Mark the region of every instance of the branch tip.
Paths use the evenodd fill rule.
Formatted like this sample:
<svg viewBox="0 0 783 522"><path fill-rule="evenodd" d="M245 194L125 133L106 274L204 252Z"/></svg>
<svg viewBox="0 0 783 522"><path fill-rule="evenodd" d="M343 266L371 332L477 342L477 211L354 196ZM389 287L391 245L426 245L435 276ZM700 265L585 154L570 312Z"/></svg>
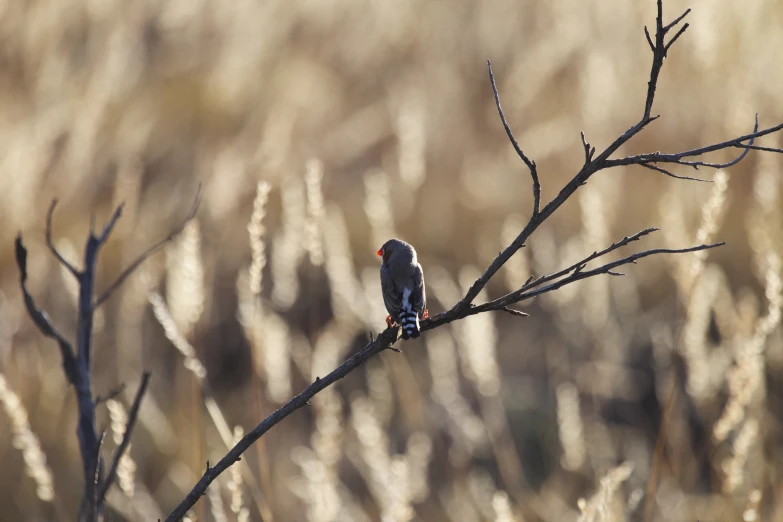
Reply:
<svg viewBox="0 0 783 522"><path fill-rule="evenodd" d="M687 8L685 12L670 23L667 26L663 27L663 32L666 33L680 22L691 12L691 8Z"/></svg>
<svg viewBox="0 0 783 522"><path fill-rule="evenodd" d="M150 371L145 371L142 375L141 381L133 402L128 414L125 430L122 440L115 452L111 465L98 494L98 500L99 504L103 504L107 493L114 481L122 457L130 443L130 439L135 426L136 421L141 402L148 386L151 375Z"/></svg>
<svg viewBox="0 0 783 522"><path fill-rule="evenodd" d="M675 35L664 48L664 54L665 56L668 52L670 48L681 35L688 29L689 25L687 22Z"/></svg>
<svg viewBox="0 0 783 522"><path fill-rule="evenodd" d="M529 314L520 311L515 309L510 308L506 306L503 306L500 310L504 311L512 315L520 317L529 317Z"/></svg>
<svg viewBox="0 0 783 522"><path fill-rule="evenodd" d="M519 157L527 167L531 176L533 187L533 210L532 215L537 216L540 211L540 206L541 188L536 166L535 162L530 160L523 151L516 140L508 124L501 106L499 95L494 76L490 60L487 60L488 72L497 110L503 126L510 141L514 149Z"/></svg>
<svg viewBox="0 0 783 522"><path fill-rule="evenodd" d="M53 213L58 201L57 199L53 199L47 211L45 233L45 238L47 246L56 259L78 280L79 280L81 274L77 269L62 256L55 246L52 239L52 227Z"/></svg>
<svg viewBox="0 0 783 522"><path fill-rule="evenodd" d="M644 33L647 41L649 45L650 49L654 54L655 51L655 46L652 40L649 32L647 26L644 26Z"/></svg>

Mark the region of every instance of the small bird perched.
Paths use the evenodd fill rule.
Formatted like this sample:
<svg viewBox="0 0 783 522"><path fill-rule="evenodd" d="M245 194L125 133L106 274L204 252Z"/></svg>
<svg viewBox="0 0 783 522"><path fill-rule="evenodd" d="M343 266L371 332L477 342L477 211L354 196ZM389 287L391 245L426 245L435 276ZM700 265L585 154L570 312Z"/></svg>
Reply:
<svg viewBox="0 0 783 522"><path fill-rule="evenodd" d="M419 319L427 319L426 298L422 267L418 262L415 249L409 244L398 239L390 239L375 253L382 258L380 272L382 291L385 306L389 314L386 319L387 323L390 327L395 323L402 326L402 339L418 338L420 334Z"/></svg>

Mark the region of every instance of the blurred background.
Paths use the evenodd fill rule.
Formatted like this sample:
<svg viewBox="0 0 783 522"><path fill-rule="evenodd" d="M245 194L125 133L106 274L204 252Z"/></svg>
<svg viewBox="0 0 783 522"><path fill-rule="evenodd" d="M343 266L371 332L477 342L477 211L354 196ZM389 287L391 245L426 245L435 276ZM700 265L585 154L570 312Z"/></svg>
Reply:
<svg viewBox="0 0 783 522"><path fill-rule="evenodd" d="M322 2L32 0L0 3L0 460L0 520L74 520L82 489L74 394L63 374L57 345L39 333L24 310L12 244L20 230L29 251L30 291L66 337L75 338L77 285L45 249L45 211L55 197L54 238L63 255L79 266L92 215L101 227L121 201L125 210L99 261L98 291L105 288L135 257L182 222L201 183L204 197L197 216L177 239L143 265L96 313L94 395L105 397L124 383L124 391L98 406L98 427L107 429L106 458L121 439L128 408L144 369L152 372L151 384L106 514L107 520L154 520L166 516L233 441L311 382L360 349L385 324L375 251L391 236L414 243L424 268L431 315L449 308L525 224L532 203L529 175L504 136L487 77L486 60L491 58L507 119L527 154L538 163L545 203L576 173L584 160L579 131L600 150L641 117L651 58L642 28L654 25L655 1L395 0ZM593 278L521 305L530 318L485 313L435 330L373 359L274 428L213 485L189 515L191 520L354 521L783 520L783 340L781 336L781 157L755 152L726 172L674 170L716 179L712 184L675 180L637 167L600 172L556 213L493 279L479 301L516 289L530 276L551 273L648 226L663 229L619 253L726 240L727 245L708 254L648 257L619 278ZM762 128L782 122L783 5L780 1L678 0L664 3L667 22L691 6L690 27L665 61L653 112L662 115L619 154L687 149L748 133L758 111ZM771 135L758 144L780 146ZM708 159L726 162L732 151Z"/></svg>

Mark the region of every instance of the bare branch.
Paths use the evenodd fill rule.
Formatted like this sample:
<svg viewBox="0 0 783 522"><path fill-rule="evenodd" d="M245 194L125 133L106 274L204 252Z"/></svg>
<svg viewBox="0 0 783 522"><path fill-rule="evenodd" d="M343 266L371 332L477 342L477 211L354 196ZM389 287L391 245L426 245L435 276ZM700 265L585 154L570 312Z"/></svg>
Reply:
<svg viewBox="0 0 783 522"><path fill-rule="evenodd" d="M647 27L645 25L644 29L644 33L648 43L651 51L655 53L655 46L652 40L649 32Z"/></svg>
<svg viewBox="0 0 783 522"><path fill-rule="evenodd" d="M373 356L391 347L397 339L398 333L398 328L388 328L376 337L374 341L368 344L360 351L348 359L340 366L323 378L317 378L312 384L286 404L271 414L242 438L223 458L205 472L199 481L183 500L166 519L166 522L172 522L180 520L187 512L206 492L207 487L224 471L240 459L241 455L257 440L270 429L295 411L305 406L312 397L325 388L344 377L364 363Z"/></svg>
<svg viewBox="0 0 783 522"><path fill-rule="evenodd" d="M585 164L588 164L592 159L595 152L595 147L591 147L589 143L586 140L584 132L580 130L580 135L584 150L585 154Z"/></svg>
<svg viewBox="0 0 783 522"><path fill-rule="evenodd" d="M578 277L565 279L551 284L546 287L539 288L528 294L524 294L525 299L548 292L566 285L575 281L587 278L596 275L608 273L613 268L627 264L634 264L637 260L654 255L665 254L673 254L688 253L716 248L725 245L725 241L712 244L700 245L679 249L653 249L636 253L625 258L603 265L592 270L580 272Z"/></svg>
<svg viewBox="0 0 783 522"><path fill-rule="evenodd" d="M702 166L710 168L726 168L734 165L743 159L749 150L759 148L753 145L756 138L783 130L783 123L758 131L758 116L752 133L719 143L677 153L665 154L658 152L642 154L615 159L609 159L604 162L604 168L632 165L640 165L644 166L655 163L666 163L682 165L697 168ZM714 163L703 161L695 161L686 159L729 148L741 148L746 149L737 158L725 163ZM783 149L771 148L760 148L764 151L783 154Z"/></svg>
<svg viewBox="0 0 783 522"><path fill-rule="evenodd" d="M679 254L705 250L723 246L725 242L714 243L716 244L701 245L680 249L653 249L636 253L616 261L611 262L591 270L579 270L567 277L554 281L547 285L534 288L528 291L516 291L494 300L472 308L470 315L498 309L556 290L574 282L599 275L606 274L615 276L624 274L612 271L613 269L626 264L634 264L637 260L654 255L665 254ZM549 281L555 277L548 277Z"/></svg>
<svg viewBox="0 0 783 522"><path fill-rule="evenodd" d="M33 299L26 286L27 272L26 267L27 251L22 242L22 237L20 233L16 238L15 245L16 260L20 273L20 283L26 308L30 316L34 323L44 336L51 338L57 341L60 349L63 367L66 377L71 384L75 384L76 380L76 357L72 345L59 332L54 326L45 311L37 307Z"/></svg>
<svg viewBox="0 0 783 522"><path fill-rule="evenodd" d="M652 39L646 27L645 28L645 35L649 45L653 54L653 61L651 67L650 77L646 99L644 113L641 121L644 122L650 120L653 103L659 74L668 51L671 46L687 28L689 24L685 24L676 35L672 38L668 44L665 43L665 37L669 30L676 26L690 12L690 8L669 24L665 26L663 24L663 15L662 0L657 1L656 32L654 42Z"/></svg>
<svg viewBox="0 0 783 522"><path fill-rule="evenodd" d="M500 310L508 313L515 316L524 317L529 317L529 314L520 311L515 309L513 309L506 307L502 307Z"/></svg>
<svg viewBox="0 0 783 522"><path fill-rule="evenodd" d="M666 54L667 53L669 49L682 34L686 31L690 24L686 23L675 35L664 48L664 54ZM687 10L685 14L683 14L681 18L685 16L690 10L690 9Z"/></svg>
<svg viewBox="0 0 783 522"><path fill-rule="evenodd" d="M52 220L53 212L57 204L57 200L55 198L50 205L48 212L47 211L45 236L47 245L54 256L77 280L80 278L80 272L68 261L62 256L55 246L52 239Z"/></svg>
<svg viewBox="0 0 783 522"><path fill-rule="evenodd" d="M556 273L549 275L540 277L522 287L525 290L535 287L563 276L573 271L578 271L590 262L642 238L643 237L659 230L658 228L647 228L630 236L626 236L603 250L597 251L566 268Z"/></svg>
<svg viewBox="0 0 783 522"><path fill-rule="evenodd" d="M599 171L610 167L609 157L659 116L651 116L651 110L657 85L658 77L665 57L664 46L664 29L662 21L662 4L659 0L656 24L655 49L653 55L644 113L641 119L617 138L597 156L584 165L576 175L561 190L555 198L538 213L533 215L526 226L512 243L502 252L495 259L484 273L473 283L465 296L455 307L460 310L464 310L468 308L490 279L525 242L530 235L550 216L581 186L585 184L592 175ZM493 84L493 95L497 92Z"/></svg>
<svg viewBox="0 0 783 522"><path fill-rule="evenodd" d="M783 154L783 149L780 148L751 145L732 145L736 148L741 148L753 150Z"/></svg>
<svg viewBox="0 0 783 522"><path fill-rule="evenodd" d="M502 110L490 60L487 61L489 77L495 100L497 109L502 123L509 139L516 153L529 169L533 184L533 196L534 200L533 211L534 216L538 214L540 210L541 187L535 162L530 160L525 154L514 137L507 122L504 114Z"/></svg>
<svg viewBox="0 0 783 522"><path fill-rule="evenodd" d="M637 233L631 236L627 236L603 250L596 252L585 258L555 273L534 279L532 277L519 289L504 296L500 299L505 299L509 302L515 302L514 298L523 294L527 291L546 283L560 278L572 272L580 272L585 266L589 262L605 255L641 238L642 237L658 230L657 228L648 228ZM449 311L450 312L455 311L456 307ZM443 314L439 314L436 318Z"/></svg>
<svg viewBox="0 0 783 522"><path fill-rule="evenodd" d="M717 169L727 168L740 162L747 154L754 143L755 137L752 135L749 142L745 147L744 151L736 158L734 160L724 163L693 162L683 162L683 164L689 165L695 168L699 166L704 166ZM758 113L755 116L755 121L753 130L753 134L758 133Z"/></svg>
<svg viewBox="0 0 783 522"><path fill-rule="evenodd" d="M97 237L97 242L101 245L107 241L110 234L117 222L121 215L124 208L124 203L121 203L115 210L111 217L109 221L105 226L100 236ZM94 232L94 223L91 228Z"/></svg>
<svg viewBox="0 0 783 522"><path fill-rule="evenodd" d="M94 458L95 466L94 473L91 479L94 485L93 490L94 496L90 499L89 506L87 510L88 516L88 521L93 522L97 521L101 506L98 501L97 492L103 470L103 462L100 456L100 453L104 445L106 434L106 429L103 429L97 443L96 452Z"/></svg>
<svg viewBox="0 0 783 522"><path fill-rule="evenodd" d="M101 295L96 300L93 306L97 308L110 297L113 292L150 256L155 253L172 240L183 231L188 222L194 218L200 203L201 197L201 186L200 184L193 204L189 212L179 226L157 243L152 246L133 261Z"/></svg>
<svg viewBox="0 0 783 522"><path fill-rule="evenodd" d="M685 12L669 24L663 28L664 33L668 32L670 30L674 27L681 21L691 12L691 8L687 8Z"/></svg>
<svg viewBox="0 0 783 522"><path fill-rule="evenodd" d="M117 470L121 459L125 452L130 442L131 435L133 431L142 399L146 391L150 377L150 372L144 372L133 403L129 412L124 434L121 442L115 452L111 466L107 475L99 489L98 499L99 505L104 503L107 493L115 479Z"/></svg>
<svg viewBox="0 0 783 522"><path fill-rule="evenodd" d="M703 182L711 183L712 180L700 178L685 176L677 175L667 170L657 166L645 163L638 164L645 168L659 172L676 179Z"/></svg>
<svg viewBox="0 0 783 522"><path fill-rule="evenodd" d="M648 82L648 88L645 100L645 106L643 115L641 122L647 121L651 116L652 107L658 78L665 54L664 47L664 32L662 22L662 2L659 0L657 4L657 10L655 38L652 45L653 60L651 65L650 78Z"/></svg>
<svg viewBox="0 0 783 522"><path fill-rule="evenodd" d="M84 477L84 490L78 519L92 521L100 517L106 494L115 478L120 459L127 448L136 418L140 402L146 390L149 374L144 375L132 408L122 443L118 449L107 480L102 483L103 465L100 454L105 434L99 436L96 429L95 414L96 403L104 399L94 399L91 387L91 370L92 340L95 306L93 300L99 253L122 214L123 206L117 207L100 234L96 236L94 214L91 219L90 230L84 249L84 268L79 272L63 258L54 246L52 239L52 218L56 201L50 206L47 216L46 239L48 247L56 258L78 279L79 287L76 343L72 345L56 330L46 314L36 306L26 287L27 271L27 252L22 243L21 233L16 240L16 259L20 272L20 282L27 310L36 325L44 335L56 339L60 347L65 375L76 391L78 410L77 432ZM198 205L201 193L199 189L194 206L185 222L165 239L140 256L109 288L96 302L100 305L141 262L181 231L194 214Z"/></svg>

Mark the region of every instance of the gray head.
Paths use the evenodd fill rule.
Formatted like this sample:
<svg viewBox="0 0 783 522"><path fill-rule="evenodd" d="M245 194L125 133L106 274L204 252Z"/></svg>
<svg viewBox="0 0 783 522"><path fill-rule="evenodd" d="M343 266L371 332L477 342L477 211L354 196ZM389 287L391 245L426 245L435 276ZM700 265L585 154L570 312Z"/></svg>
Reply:
<svg viewBox="0 0 783 522"><path fill-rule="evenodd" d="M387 241L376 253L378 256L382 257L384 264L389 264L390 260L396 263L397 262L412 264L417 262L417 257L414 249L410 244L398 239L394 238Z"/></svg>

